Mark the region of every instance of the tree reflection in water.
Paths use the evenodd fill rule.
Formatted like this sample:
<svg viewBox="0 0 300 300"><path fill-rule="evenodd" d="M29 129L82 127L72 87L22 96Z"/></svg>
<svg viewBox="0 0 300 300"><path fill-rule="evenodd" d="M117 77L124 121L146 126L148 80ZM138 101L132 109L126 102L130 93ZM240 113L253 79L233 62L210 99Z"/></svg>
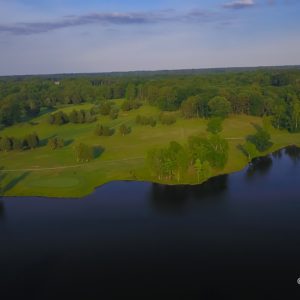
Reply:
<svg viewBox="0 0 300 300"><path fill-rule="evenodd" d="M190 206L194 203L204 204L211 203L211 199L221 199L221 197L215 197L221 195L219 194L226 192L228 183L228 175L223 175L221 176L215 177L202 184L193 186L189 185L182 185L172 186L157 184L152 184L151 188L150 197L150 201L152 206L157 212L164 213L177 214L181 214L185 213Z"/></svg>
<svg viewBox="0 0 300 300"><path fill-rule="evenodd" d="M4 214L5 210L4 204L0 199L0 221L4 218Z"/></svg>
<svg viewBox="0 0 300 300"><path fill-rule="evenodd" d="M247 179L250 179L256 175L258 175L265 176L271 169L273 164L273 160L271 155L269 155L267 156L254 159L251 163L250 163L246 172Z"/></svg>
<svg viewBox="0 0 300 300"><path fill-rule="evenodd" d="M285 154L289 156L289 157L295 164L299 162L300 160L300 148L295 146L292 146L285 148Z"/></svg>

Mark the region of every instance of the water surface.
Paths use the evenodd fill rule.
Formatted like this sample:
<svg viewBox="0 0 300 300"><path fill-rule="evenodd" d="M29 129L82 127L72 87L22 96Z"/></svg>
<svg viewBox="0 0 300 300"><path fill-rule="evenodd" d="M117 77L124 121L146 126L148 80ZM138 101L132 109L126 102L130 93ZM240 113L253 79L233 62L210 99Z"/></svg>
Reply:
<svg viewBox="0 0 300 300"><path fill-rule="evenodd" d="M300 271L300 151L293 146L257 161L242 171L234 174L214 178L205 184L197 186L165 186L156 184L135 182L114 182L101 187L85 199L2 198L0 204L0 294L2 299L58 299L58 297L88 299L114 299L121 294L156 299L189 299L196 294L199 299L299 299L300 287L297 283Z"/></svg>

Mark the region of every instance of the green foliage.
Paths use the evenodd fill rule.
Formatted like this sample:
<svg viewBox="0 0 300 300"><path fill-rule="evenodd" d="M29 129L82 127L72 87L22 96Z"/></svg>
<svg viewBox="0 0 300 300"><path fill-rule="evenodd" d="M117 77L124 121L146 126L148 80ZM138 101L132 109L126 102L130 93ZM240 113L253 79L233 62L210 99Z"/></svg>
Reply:
<svg viewBox="0 0 300 300"><path fill-rule="evenodd" d="M191 118L200 117L200 116L203 117L205 116L205 112L203 112L203 108L201 111L202 101L201 103L201 98L198 96L191 96L181 103L181 107L180 109L183 117L187 119Z"/></svg>
<svg viewBox="0 0 300 300"><path fill-rule="evenodd" d="M136 123L140 125L149 125L153 127L155 127L157 123L154 117L150 117L138 115L136 117Z"/></svg>
<svg viewBox="0 0 300 300"><path fill-rule="evenodd" d="M232 111L231 104L225 97L217 96L210 100L208 104L211 111L211 115L216 117L220 117L224 118L228 116L231 111Z"/></svg>
<svg viewBox="0 0 300 300"><path fill-rule="evenodd" d="M53 150L60 149L64 147L64 143L65 144L63 139L59 137L53 137L48 140L48 144L47 144L50 149Z"/></svg>
<svg viewBox="0 0 300 300"><path fill-rule="evenodd" d="M228 160L228 156L229 146L227 141L216 134L213 134L209 139L193 136L189 137L188 142L188 147L190 160L193 165L198 158L201 162L208 161L211 166L216 168L223 169Z"/></svg>
<svg viewBox="0 0 300 300"><path fill-rule="evenodd" d="M222 125L223 119L219 117L216 117L209 119L207 126L207 131L214 134L220 133L223 130Z"/></svg>
<svg viewBox="0 0 300 300"><path fill-rule="evenodd" d="M69 122L69 118L68 117L64 112L60 111L53 114L49 115L49 119L48 120L49 124L56 125L61 125L65 124Z"/></svg>
<svg viewBox="0 0 300 300"><path fill-rule="evenodd" d="M74 146L74 150L75 158L77 162L88 162L94 159L94 148L82 143L79 143Z"/></svg>
<svg viewBox="0 0 300 300"><path fill-rule="evenodd" d="M211 169L210 165L208 161L204 161L203 164L200 159L196 159L194 166L195 170L196 170L198 183L199 183L210 177Z"/></svg>
<svg viewBox="0 0 300 300"><path fill-rule="evenodd" d="M39 145L40 140L39 139L38 135L35 133L31 133L33 134L30 134L26 136L25 137L23 141L23 149L33 149L38 147Z"/></svg>
<svg viewBox="0 0 300 300"><path fill-rule="evenodd" d="M69 122L77 124L90 123L94 122L96 121L96 117L89 111L82 110L76 111L78 110L74 110L69 114L68 118Z"/></svg>
<svg viewBox="0 0 300 300"><path fill-rule="evenodd" d="M121 108L124 111L128 111L140 108L142 105L141 103L135 100L125 100L122 105Z"/></svg>
<svg viewBox="0 0 300 300"><path fill-rule="evenodd" d="M258 156L259 154L259 153L255 145L249 141L247 141L242 147L243 154L244 153L247 157L249 162L254 158Z"/></svg>
<svg viewBox="0 0 300 300"><path fill-rule="evenodd" d="M124 124L123 124L119 127L119 131L122 136L123 136L127 135L131 133L131 127Z"/></svg>
<svg viewBox="0 0 300 300"><path fill-rule="evenodd" d="M5 137L1 138L0 139L0 150L3 151L7 152L13 150L13 146L11 138Z"/></svg>
<svg viewBox="0 0 300 300"><path fill-rule="evenodd" d="M174 114L170 113L161 113L159 116L159 121L164 125L171 125L176 123L176 116Z"/></svg>
<svg viewBox="0 0 300 300"><path fill-rule="evenodd" d="M96 126L95 133L98 136L112 136L114 134L115 130L107 126L104 126L99 124Z"/></svg>
<svg viewBox="0 0 300 300"><path fill-rule="evenodd" d="M119 109L115 107L111 109L110 114L109 114L111 119L114 120L118 118L119 114Z"/></svg>
<svg viewBox="0 0 300 300"><path fill-rule="evenodd" d="M135 84L131 83L129 84L128 85L126 89L126 93L125 96L127 100L134 100L136 97L137 92L136 89Z"/></svg>
<svg viewBox="0 0 300 300"><path fill-rule="evenodd" d="M14 137L6 137L0 138L0 151L4 151L6 152L14 150L20 151L21 150L25 150L37 148L39 146L40 140L37 134L35 133L34 133L26 135L23 139L19 139Z"/></svg>
<svg viewBox="0 0 300 300"><path fill-rule="evenodd" d="M187 170L188 166L188 156L186 151L179 143L175 142L170 142L169 147L160 149L155 149L148 151L147 158L147 162L150 169L153 175L159 179L166 179L170 180L176 176L178 183Z"/></svg>
<svg viewBox="0 0 300 300"><path fill-rule="evenodd" d="M255 145L256 149L260 152L263 152L269 149L272 145L271 141L271 137L269 133L264 129L258 126L256 126L256 128L257 132L253 135L249 135L247 138L247 141Z"/></svg>
<svg viewBox="0 0 300 300"><path fill-rule="evenodd" d="M112 109L112 103L109 101L102 101L99 106L99 110L100 114L106 116L110 114Z"/></svg>

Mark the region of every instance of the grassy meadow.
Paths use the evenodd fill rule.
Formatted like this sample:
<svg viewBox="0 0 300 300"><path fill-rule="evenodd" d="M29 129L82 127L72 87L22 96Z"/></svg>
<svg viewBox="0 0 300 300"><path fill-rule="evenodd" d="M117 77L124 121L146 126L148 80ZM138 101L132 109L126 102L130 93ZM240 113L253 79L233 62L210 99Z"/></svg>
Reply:
<svg viewBox="0 0 300 300"><path fill-rule="evenodd" d="M145 105L138 109L127 112L120 111L119 116L116 120L112 120L108 117L98 116L97 122L88 124L68 124L60 126L47 124L48 112L43 114L29 123L21 123L5 129L0 132L0 136L9 136L22 137L29 133L36 132L41 140L41 146L37 149L20 152L0 152L0 173L2 194L6 196L38 196L61 197L81 197L91 193L98 186L114 180L128 180L157 181L151 175L146 165L145 158L149 149L156 147L166 146L169 142L174 140L183 144L187 142L187 138L192 135L198 135L207 136L206 126L207 121L203 119L183 119L178 115L177 122L172 125L163 125L158 123L156 127L144 126L135 124L135 119L138 114L146 116L153 116L157 118L160 112L157 108ZM257 117L242 115L231 115L223 124L222 136L228 140L230 147L228 163L223 170L213 170L212 176L241 170L247 163L247 157L238 149L238 145L244 143L246 136L255 132L253 123L261 125L263 120ZM90 162L86 163L77 163L73 151L73 147L78 141L93 146L100 146L104 149L103 153ZM291 134L286 131L281 131L270 128L273 145L268 153L288 145L294 144L300 146L300 134ZM94 131L97 123L116 128L116 132L112 137L95 136ZM48 138L58 136L65 140L67 146L58 150L51 150L46 146ZM90 109L93 104L83 104L57 108L68 113L74 109ZM117 129L122 123L132 127L132 131L129 135L121 136ZM193 175L182 179L182 184L195 184L197 180ZM164 181L161 183L176 184L175 181ZM117 105L121 105L122 100L116 100Z"/></svg>

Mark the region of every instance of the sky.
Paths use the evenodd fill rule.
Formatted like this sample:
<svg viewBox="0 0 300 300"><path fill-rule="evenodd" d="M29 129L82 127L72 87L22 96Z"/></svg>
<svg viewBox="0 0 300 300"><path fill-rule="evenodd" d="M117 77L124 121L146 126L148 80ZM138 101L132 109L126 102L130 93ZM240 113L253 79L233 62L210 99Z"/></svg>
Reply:
<svg viewBox="0 0 300 300"><path fill-rule="evenodd" d="M176 69L253 66L286 65L300 64L300 0L148 0L0 0L0 75L68 73Z"/></svg>

